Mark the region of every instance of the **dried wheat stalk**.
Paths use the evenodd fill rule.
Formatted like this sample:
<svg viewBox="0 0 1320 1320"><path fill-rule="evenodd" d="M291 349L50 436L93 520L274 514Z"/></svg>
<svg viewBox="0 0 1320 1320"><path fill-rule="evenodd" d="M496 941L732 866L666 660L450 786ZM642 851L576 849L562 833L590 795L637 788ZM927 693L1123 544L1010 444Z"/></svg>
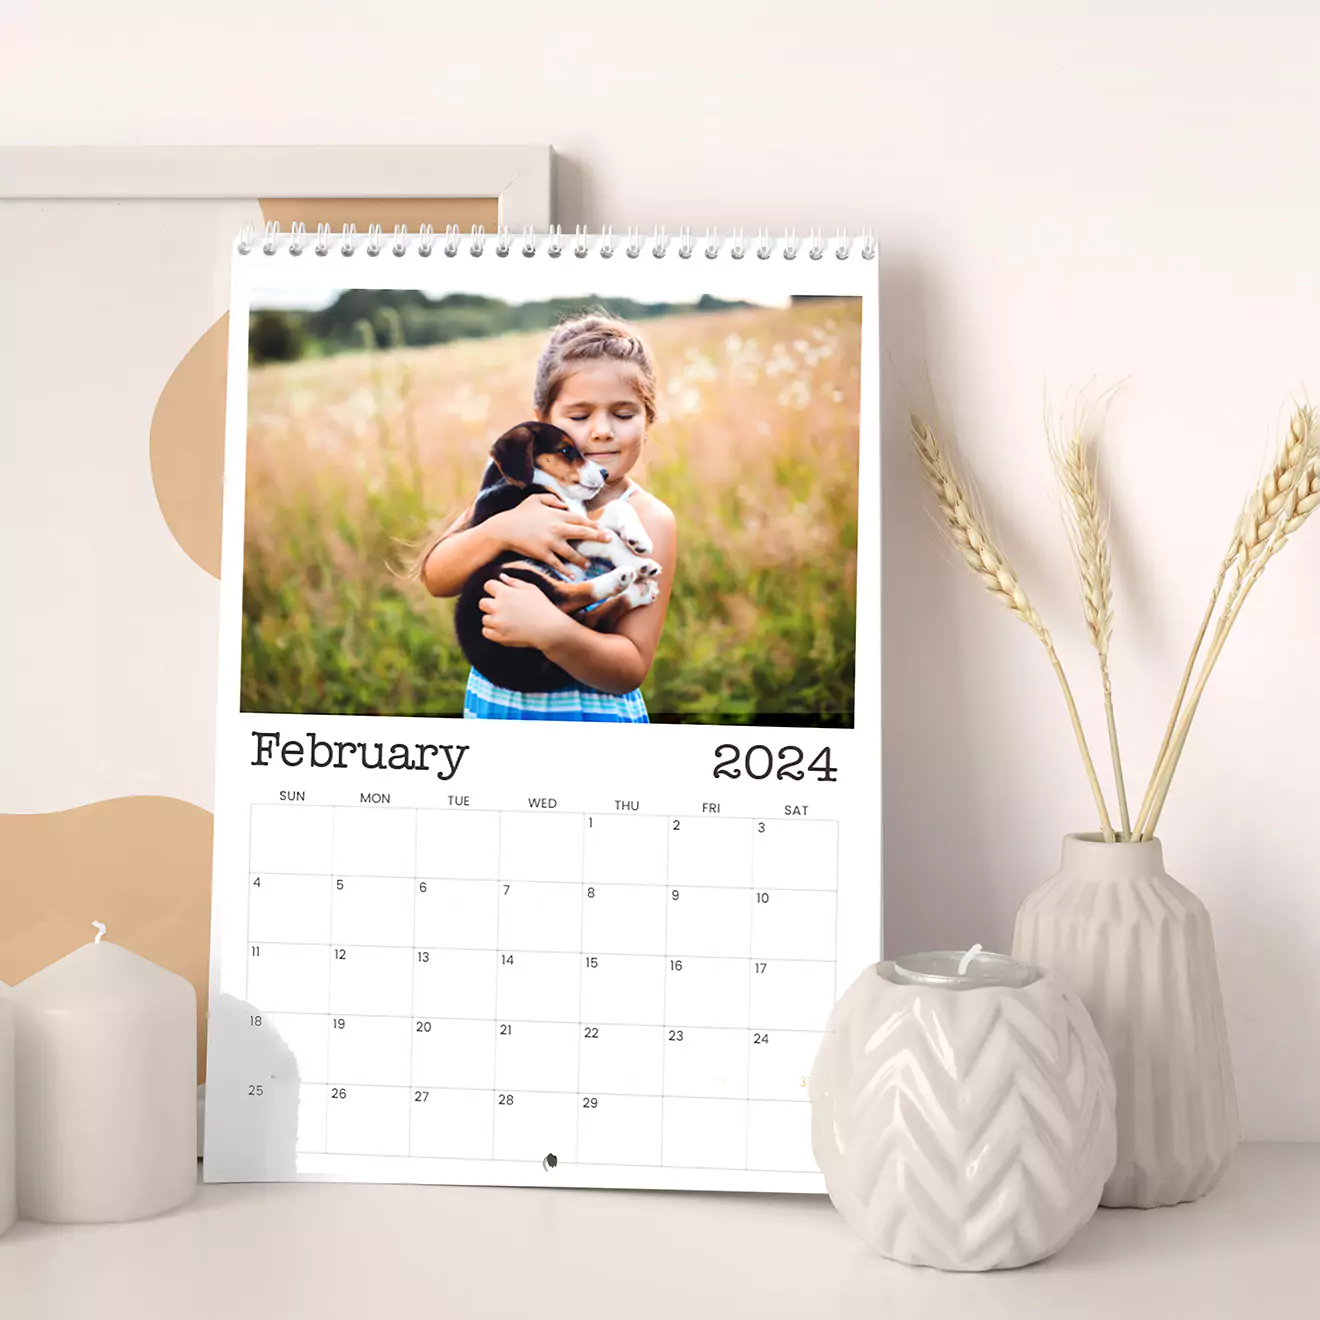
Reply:
<svg viewBox="0 0 1320 1320"><path fill-rule="evenodd" d="M1138 826L1146 819L1153 799L1160 769L1173 737L1197 659L1227 575L1238 558L1239 537L1236 531L1221 564L1202 620L1184 669L1179 687L1138 815Z"/></svg>
<svg viewBox="0 0 1320 1320"><path fill-rule="evenodd" d="M1131 826L1114 710L1109 665L1109 649L1113 623L1112 574L1107 522L1101 510L1097 477L1088 452L1088 415L1074 415L1070 434L1065 437L1046 417L1046 431L1055 474L1065 495L1064 518L1080 584L1087 632L1099 662L1116 790L1119 803L1122 841L1130 837Z"/></svg>
<svg viewBox="0 0 1320 1320"><path fill-rule="evenodd" d="M1115 835L1070 687L1048 632L1008 562L987 531L985 523L932 428L914 412L910 416L910 432L928 484L933 489L946 533L964 560L981 581L984 587L1032 630L1045 649L1062 690L1100 818L1105 841L1114 843Z"/></svg>
<svg viewBox="0 0 1320 1320"><path fill-rule="evenodd" d="M1221 565L1204 615L1186 664L1161 745L1156 757L1138 818L1139 824L1147 820L1178 721L1195 664L1228 573L1236 564L1237 573L1220 622L1227 618L1243 587L1248 569L1258 558L1277 525L1277 518L1288 492L1295 483L1305 449L1308 422L1306 409L1299 409L1292 419L1272 467L1249 497L1235 525L1232 538Z"/></svg>
<svg viewBox="0 0 1320 1320"><path fill-rule="evenodd" d="M1320 420L1311 405L1300 405L1296 411L1274 465L1251 496L1237 523L1233 561L1238 570L1196 685L1154 775L1148 802L1136 826L1138 838L1152 839L1193 719L1210 675L1245 601L1272 559L1320 505Z"/></svg>

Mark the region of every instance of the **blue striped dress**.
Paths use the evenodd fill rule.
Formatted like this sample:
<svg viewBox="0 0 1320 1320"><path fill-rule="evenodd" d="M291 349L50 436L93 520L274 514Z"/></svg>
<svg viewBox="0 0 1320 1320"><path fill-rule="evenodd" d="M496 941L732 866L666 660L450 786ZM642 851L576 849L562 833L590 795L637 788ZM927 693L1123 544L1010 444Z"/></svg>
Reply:
<svg viewBox="0 0 1320 1320"><path fill-rule="evenodd" d="M605 693L576 682L566 688L544 693L525 693L505 688L491 682L475 669L470 669L464 700L464 719L482 719L638 723L649 723L645 702L639 689L623 694Z"/></svg>
<svg viewBox="0 0 1320 1320"><path fill-rule="evenodd" d="M505 688L490 681L474 668L470 668L464 700L464 719L481 719L597 722L610 723L650 723L640 688L623 694L606 693L577 682L552 692L527 693ZM592 561L586 573L590 577L609 569L606 561ZM627 499L639 488L634 483L618 498Z"/></svg>

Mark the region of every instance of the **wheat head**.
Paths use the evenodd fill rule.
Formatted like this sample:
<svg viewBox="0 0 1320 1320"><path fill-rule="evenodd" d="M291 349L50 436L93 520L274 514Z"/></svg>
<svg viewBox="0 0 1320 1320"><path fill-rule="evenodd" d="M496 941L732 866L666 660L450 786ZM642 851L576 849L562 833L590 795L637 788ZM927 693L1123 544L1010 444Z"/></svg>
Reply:
<svg viewBox="0 0 1320 1320"><path fill-rule="evenodd" d="M960 555L990 593L1033 631L1040 640L1048 642L1048 636L1040 617L1032 606L1019 580L986 528L984 520L940 443L934 429L914 412L910 418L911 435L927 481L933 492L947 534Z"/></svg>
<svg viewBox="0 0 1320 1320"><path fill-rule="evenodd" d="M1320 422L1314 409L1306 404L1298 406L1280 448L1276 463L1250 497L1237 525L1237 576L1216 627L1214 639L1187 708L1180 714L1177 730L1159 760L1152 781L1150 800L1138 819L1137 834L1144 839L1153 838L1172 779L1187 740L1188 731L1210 675L1248 595L1274 555L1280 551L1320 505Z"/></svg>
<svg viewBox="0 0 1320 1320"><path fill-rule="evenodd" d="M1239 581L1244 577L1252 564L1264 551L1280 524L1280 518L1294 502L1289 497L1300 480L1307 479L1317 440L1317 413L1308 403L1298 407L1280 444L1275 462L1248 500L1239 519L1236 531L1236 559ZM1304 520L1308 513L1300 513L1300 504L1308 497L1299 489L1292 518L1299 516Z"/></svg>
<svg viewBox="0 0 1320 1320"><path fill-rule="evenodd" d="M910 414L910 432L928 484L933 491L948 536L987 591L1029 627L1043 645L1059 683L1067 708L1106 841L1113 842L1115 836L1069 683L1054 648L1050 634L1032 605L1012 568L987 531L981 515L940 442L933 428L914 412Z"/></svg>
<svg viewBox="0 0 1320 1320"><path fill-rule="evenodd" d="M1112 566L1107 533L1107 523L1101 512L1098 484L1088 451L1088 443L1083 421L1075 420L1070 434L1065 438L1055 429L1047 427L1051 456L1057 477L1066 496L1065 520L1080 581L1086 626L1092 644L1102 659L1107 659L1113 622Z"/></svg>

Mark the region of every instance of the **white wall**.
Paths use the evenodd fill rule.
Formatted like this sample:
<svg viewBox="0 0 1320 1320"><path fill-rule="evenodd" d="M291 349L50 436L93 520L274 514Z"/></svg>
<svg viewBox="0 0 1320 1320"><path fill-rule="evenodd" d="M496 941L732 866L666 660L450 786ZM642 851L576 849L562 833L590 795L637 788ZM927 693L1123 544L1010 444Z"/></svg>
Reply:
<svg viewBox="0 0 1320 1320"><path fill-rule="evenodd" d="M1052 499L1040 424L1041 392L1126 377L1108 432L1118 600L1114 681L1130 776L1138 796L1233 516L1291 393L1320 383L1320 118L1316 112L1320 11L1306 3L1209 4L1003 0L996 4L717 5L496 3L381 7L296 3L129 6L8 0L0 14L0 135L6 143L549 142L561 153L557 217L566 225L875 226L882 237L885 353L886 904L889 950L1008 943L1015 904L1055 868L1063 832L1093 827L1092 808L1059 696L1036 643L942 557L903 438L905 388L934 394L960 438L1007 548L1056 635L1100 753L1104 728ZM1216 675L1161 827L1169 869L1204 898L1215 921L1246 1135L1320 1140L1320 863L1314 827L1320 793L1315 717L1320 645L1320 528L1272 565Z"/></svg>

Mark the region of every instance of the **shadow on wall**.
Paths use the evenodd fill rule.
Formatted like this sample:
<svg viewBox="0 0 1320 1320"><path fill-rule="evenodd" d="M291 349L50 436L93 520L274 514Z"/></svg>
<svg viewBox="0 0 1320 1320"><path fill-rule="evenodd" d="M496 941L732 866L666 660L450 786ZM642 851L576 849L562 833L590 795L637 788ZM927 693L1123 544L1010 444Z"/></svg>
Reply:
<svg viewBox="0 0 1320 1320"><path fill-rule="evenodd" d="M230 1181L283 1181L295 1177L302 1090L298 1059L266 1014L249 1002L224 994L218 996L212 1015L218 1033L210 1060L205 1135L205 1165L210 1176ZM232 1091L226 1104L217 1103L219 1095Z"/></svg>
<svg viewBox="0 0 1320 1320"><path fill-rule="evenodd" d="M967 682L967 643L960 631L957 592L972 590L963 569L950 566L950 552L929 515L930 502L909 437L909 410L914 407L932 416L936 390L928 375L931 310L942 302L929 277L909 255L880 246L882 372L882 591L884 887L885 954L890 957L922 948L1008 947L1014 913L1000 910L991 885L974 883L984 858L976 841L991 838L995 822L974 819L984 788L976 781L970 758L960 754L957 741L967 722L972 693Z"/></svg>

